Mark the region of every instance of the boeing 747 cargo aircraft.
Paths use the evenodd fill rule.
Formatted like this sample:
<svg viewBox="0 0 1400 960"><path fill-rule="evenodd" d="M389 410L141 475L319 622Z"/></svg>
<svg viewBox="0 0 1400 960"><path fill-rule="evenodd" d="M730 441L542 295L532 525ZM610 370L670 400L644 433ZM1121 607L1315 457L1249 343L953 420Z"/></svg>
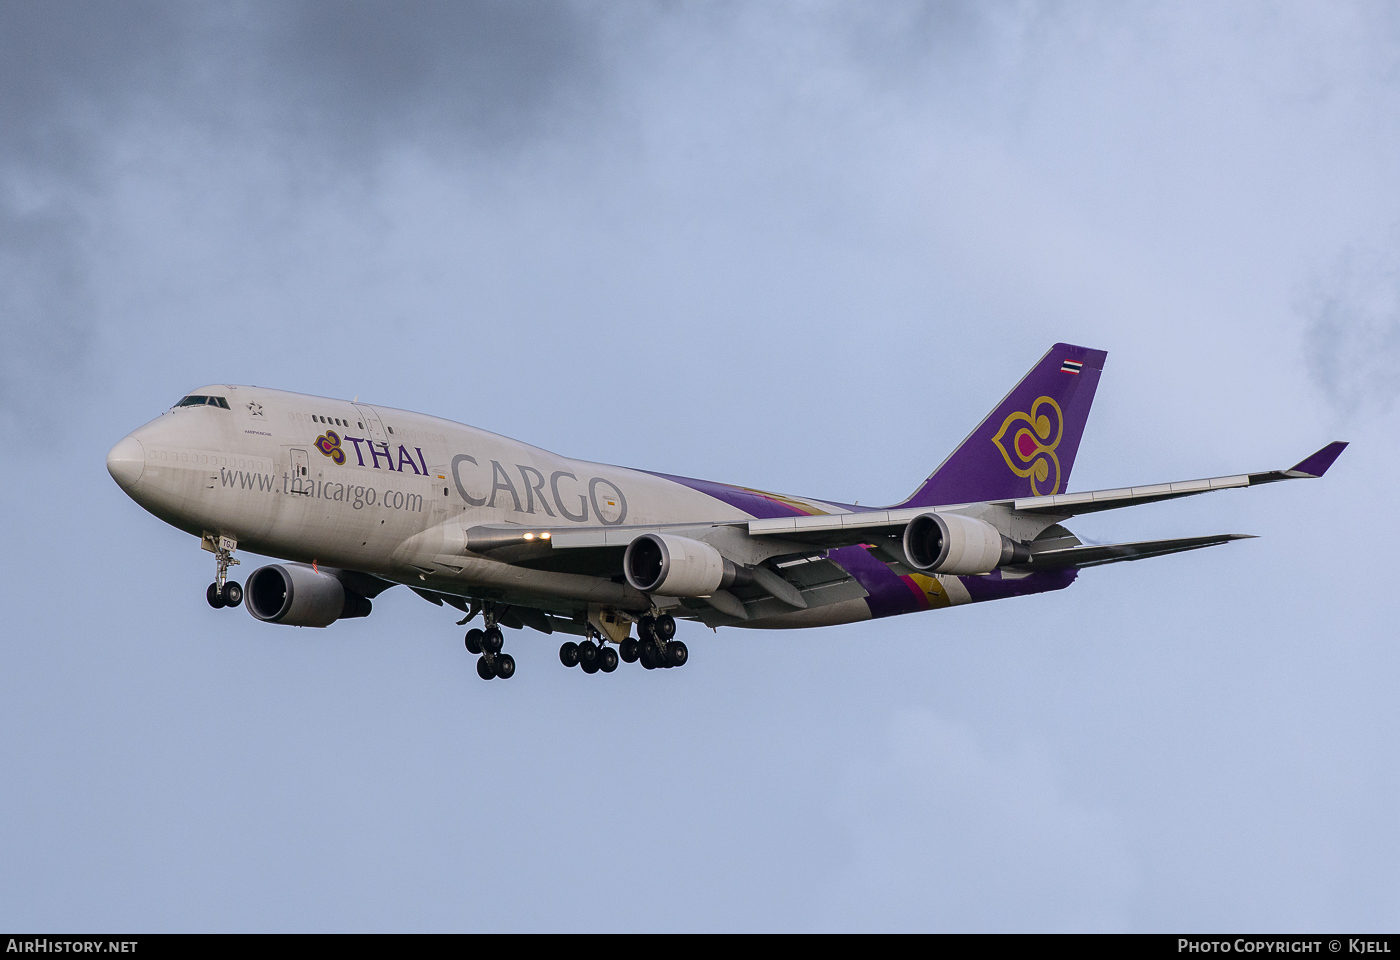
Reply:
<svg viewBox="0 0 1400 960"><path fill-rule="evenodd" d="M1076 454L1106 356L1104 351L1057 343L908 499L888 507L864 507L576 460L456 422L375 405L230 384L202 387L116 444L106 459L111 476L143 509L195 537L214 557L216 574L206 593L213 608L246 606L256 620L313 628L371 613L373 597L397 584L465 614L458 626L483 617L464 637L482 679L509 678L516 670L501 627L570 635L559 651L561 661L591 674L616 671L620 660L652 669L685 665L688 647L675 636L678 618L714 627L797 628L831 625L1064 589L1083 568L1224 544L1243 535L1229 534L1103 545L1081 543L1063 523L1077 515L1264 483L1323 475L1347 444L1335 441L1289 469L1099 491L1067 493ZM243 587L227 575L239 548L284 560L252 571Z"/></svg>

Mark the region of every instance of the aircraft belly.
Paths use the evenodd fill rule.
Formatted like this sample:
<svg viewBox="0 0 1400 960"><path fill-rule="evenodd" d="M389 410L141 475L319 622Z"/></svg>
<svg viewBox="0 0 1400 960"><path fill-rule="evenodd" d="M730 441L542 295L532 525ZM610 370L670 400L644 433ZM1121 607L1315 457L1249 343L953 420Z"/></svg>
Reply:
<svg viewBox="0 0 1400 960"><path fill-rule="evenodd" d="M516 595L599 604L637 612L646 611L651 604L647 596L629 586L598 577L536 570L479 558L451 557L451 567L441 563L436 572L405 576L402 568L385 574L403 582L447 593L476 596L498 591Z"/></svg>
<svg viewBox="0 0 1400 960"><path fill-rule="evenodd" d="M819 607L782 613L746 621L734 622L728 625L750 629L791 629L838 625L872 619L872 612L864 599L849 599Z"/></svg>

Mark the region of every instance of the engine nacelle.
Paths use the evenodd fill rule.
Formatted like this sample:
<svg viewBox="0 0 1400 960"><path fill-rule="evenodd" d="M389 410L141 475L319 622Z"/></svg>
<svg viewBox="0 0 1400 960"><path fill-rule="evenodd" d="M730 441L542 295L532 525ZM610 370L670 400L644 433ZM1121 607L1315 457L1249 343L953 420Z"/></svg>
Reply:
<svg viewBox="0 0 1400 960"><path fill-rule="evenodd" d="M264 566L253 572L247 579L245 585L246 606L252 615L262 621L296 626L325 627L338 619L368 616L373 607L370 600L348 590L337 577L302 564L290 563Z"/></svg>
<svg viewBox="0 0 1400 960"><path fill-rule="evenodd" d="M960 575L985 574L1007 562L1023 562L1029 558L1027 548L1003 536L988 522L956 514L925 513L915 518L907 525L903 537L904 552L910 565L922 571Z"/></svg>
<svg viewBox="0 0 1400 960"><path fill-rule="evenodd" d="M752 581L752 575L723 557L714 547L694 539L668 534L643 534L629 544L624 557L624 571L628 583L639 591L677 597L697 597L711 595L717 590Z"/></svg>

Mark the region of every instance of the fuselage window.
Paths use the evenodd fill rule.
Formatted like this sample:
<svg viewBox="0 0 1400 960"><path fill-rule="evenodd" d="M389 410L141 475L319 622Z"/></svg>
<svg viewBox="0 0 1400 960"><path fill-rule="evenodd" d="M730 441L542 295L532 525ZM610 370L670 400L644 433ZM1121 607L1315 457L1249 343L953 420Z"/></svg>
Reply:
<svg viewBox="0 0 1400 960"><path fill-rule="evenodd" d="M390 425L390 427L388 427L388 432L391 434L395 433L393 429Z"/></svg>

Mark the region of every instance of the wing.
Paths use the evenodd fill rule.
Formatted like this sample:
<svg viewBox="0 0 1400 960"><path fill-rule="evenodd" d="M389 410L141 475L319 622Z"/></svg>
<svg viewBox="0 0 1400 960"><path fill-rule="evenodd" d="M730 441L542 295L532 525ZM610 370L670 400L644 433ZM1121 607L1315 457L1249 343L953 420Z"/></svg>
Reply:
<svg viewBox="0 0 1400 960"><path fill-rule="evenodd" d="M1347 442L1333 442L1291 468L1238 475L1152 485L1147 486L1019 499L1007 502L1018 513L1067 517L1172 499L1225 489L1240 488L1286 480L1321 477L1347 446Z"/></svg>
<svg viewBox="0 0 1400 960"><path fill-rule="evenodd" d="M518 525L478 525L465 531L465 550L496 561L532 569L586 575L625 583L623 564L628 544L644 533L668 533L705 541L748 572L744 582L703 597L679 598L676 613L712 624L733 623L865 597L868 593L846 569L826 557L827 550L864 544L899 573L910 573L900 540L909 521L932 510L972 513L993 522L1003 533L1014 532L1019 543L1003 565L1009 574L1094 566L1204 548L1246 537L1236 534L1107 545L1084 545L1057 522L1081 514L1278 481L1322 476L1347 445L1336 441L1288 469L1128 488L969 504L704 523L594 527L526 527ZM524 624L544 630L568 629L552 616L516 607Z"/></svg>
<svg viewBox="0 0 1400 960"><path fill-rule="evenodd" d="M623 560L628 544L644 533L667 533L708 541L728 557L739 560L752 581L702 597L677 598L683 609L675 612L714 625L752 619L866 597L868 593L846 569L825 558L823 550L777 538L755 541L747 535L742 522L573 528L544 527L528 528L516 525L479 525L466 530L466 547L471 552L493 560L533 569L583 574L624 582Z"/></svg>
<svg viewBox="0 0 1400 960"><path fill-rule="evenodd" d="M947 509L954 511L973 506L1000 508L1012 517L1039 518L1053 522L1078 515L1178 498L1225 489L1233 489L1286 480L1321 477L1347 446L1346 442L1333 442L1291 468L1229 476L1116 489L969 504L948 505ZM757 537L775 537L816 547L829 548L874 542L899 535L907 524L917 516L940 508L923 507L831 515L754 520L747 523L748 534Z"/></svg>
<svg viewBox="0 0 1400 960"><path fill-rule="evenodd" d="M697 528L692 524L668 526L623 526L576 528L554 527L525 527L518 525L477 525L466 530L466 548L473 553L501 562L533 569L611 578L623 576L623 559L627 546L639 535L649 532L693 533ZM704 525L699 529L710 530L714 525Z"/></svg>

